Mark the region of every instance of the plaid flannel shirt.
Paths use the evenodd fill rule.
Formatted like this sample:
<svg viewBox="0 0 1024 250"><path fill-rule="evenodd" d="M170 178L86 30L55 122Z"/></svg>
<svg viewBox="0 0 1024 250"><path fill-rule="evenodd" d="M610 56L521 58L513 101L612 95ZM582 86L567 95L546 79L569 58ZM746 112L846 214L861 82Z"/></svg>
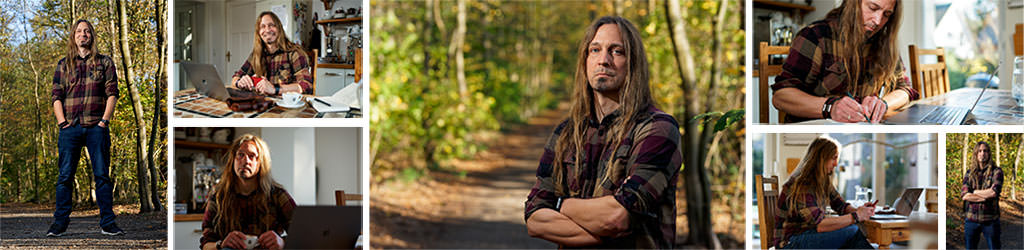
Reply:
<svg viewBox="0 0 1024 250"><path fill-rule="evenodd" d="M846 72L845 61L832 53L832 46L837 43L834 39L833 30L838 24L836 19L827 19L817 21L800 30L794 38L787 58L782 66L783 72L775 78L775 82L771 87L774 92L786 88L796 88L810 95L822 97L846 96L850 83L850 72ZM918 91L912 88L904 69L901 58L895 70L895 75L898 77L892 88L885 91L905 90L909 95L911 100L919 99ZM797 122L809 120L811 118L798 117L791 115L787 115L787 122ZM864 71L860 78L864 82L871 82L872 75ZM854 98L859 101L864 97L858 96ZM864 64L869 66L871 61Z"/></svg>
<svg viewBox="0 0 1024 250"><path fill-rule="evenodd" d="M565 194L558 193L552 173L555 145L559 135L567 125L568 120L562 122L548 139L537 172L537 179L525 203L525 219L541 208L554 208L559 197L590 198L611 195L629 212L629 234L618 238L604 238L602 246L588 246L604 248L674 248L675 230L675 189L677 181L677 174L682 162L678 124L673 117L651 106L645 113L636 118L638 123L617 150L612 150L610 145L605 144L606 133L619 117L621 113L618 109L604 118L601 124L590 118L584 139L588 142L583 146L585 151L578 167L571 152L563 161L565 181L561 181ZM606 182L598 183L604 176L609 159L612 155L620 159L613 165L618 171ZM599 195L593 195L598 188Z"/></svg>
<svg viewBox="0 0 1024 250"><path fill-rule="evenodd" d="M790 237L810 230L816 230L818 224L827 216L825 208L819 207L817 202L819 198L807 193L796 194L799 199L795 207L790 207L786 201L791 194L787 192L791 186L792 182L787 182L780 193L778 199L777 205L779 210L776 216L776 221L775 236L773 240L773 245L780 249L787 243ZM850 206L834 188L830 188L827 197L822 197L828 200L828 205L835 211L840 214L845 214L846 207Z"/></svg>
<svg viewBox="0 0 1024 250"><path fill-rule="evenodd" d="M973 202L965 201L966 205L965 217L968 221L977 222L986 222L996 220L1000 217L999 198L1003 184L1003 172L1000 167L993 165L987 174L983 173L980 180L974 181L966 177L975 174L973 169L968 171L964 178L960 196L961 197L976 190L979 190L992 188L996 194L996 197L980 202Z"/></svg>
<svg viewBox="0 0 1024 250"><path fill-rule="evenodd" d="M253 196L259 194L255 192L247 196L233 192L230 194L235 196L236 208L230 208L240 210L240 217L242 228L234 228L224 232L218 231L214 226L221 222L216 220L216 214L221 208L215 203L216 197L211 196L207 203L202 223L202 235L200 239L200 246L221 240L231 231L239 231L245 234L252 235L259 235L267 231L273 230L280 236L289 228L296 204L289 194L283 189L274 186L271 191L268 207L271 211L261 211Z"/></svg>
<svg viewBox="0 0 1024 250"><path fill-rule="evenodd" d="M68 59L64 58L59 61L56 67L52 83L51 102L61 101L65 118L71 124L80 124L84 126L93 126L99 123L104 113L107 99L111 96L119 96L115 66L113 61L110 57L94 53L84 57L77 56L73 59L76 63L74 72L64 72L64 66Z"/></svg>
<svg viewBox="0 0 1024 250"><path fill-rule="evenodd" d="M292 50L279 49L278 51L271 53L264 51L263 62L267 75L261 77L266 77L267 81L277 86L284 84L298 84L302 89L302 94L313 94L312 76L310 71L311 69L307 55L299 49L290 49ZM239 70L234 73L233 77L240 77L246 75L254 75L255 71L250 63L253 59L251 54Z"/></svg>

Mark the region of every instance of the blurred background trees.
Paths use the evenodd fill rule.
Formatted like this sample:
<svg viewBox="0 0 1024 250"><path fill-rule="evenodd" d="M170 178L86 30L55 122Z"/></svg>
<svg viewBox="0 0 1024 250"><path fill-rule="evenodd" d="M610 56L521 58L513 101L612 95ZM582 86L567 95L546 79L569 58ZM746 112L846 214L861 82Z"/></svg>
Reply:
<svg viewBox="0 0 1024 250"><path fill-rule="evenodd" d="M687 0L653 1L614 0L598 1L511 1L469 0L447 1L429 0L425 1L371 1L371 85L371 170L374 184L398 180L416 180L431 171L461 171L450 163L454 159L471 158L494 143L502 143L501 133L511 125L520 124L544 110L556 109L560 103L568 102L577 54L576 49L587 25L600 16L619 15L631 20L641 32L651 69L651 88L659 108L673 115L679 122L683 136L684 164L679 186L678 235L685 235L686 243L706 247L720 247L717 236L726 235L736 242L743 242L743 158L744 49L743 1L695 1Z"/></svg>
<svg viewBox="0 0 1024 250"><path fill-rule="evenodd" d="M114 58L119 79L120 97L111 127L112 153L110 175L115 180L114 195L115 203L122 204L138 203L142 212L162 210L166 189L166 109L163 94L166 90L164 36L166 4L162 1L114 1L41 0L27 1L2 0L0 4L0 86L0 166L0 202L52 203L54 196L54 188L58 173L56 144L58 132L50 98L54 68L66 51L66 41L70 39L69 26L79 19L91 21L96 31L95 52ZM74 202L88 207L93 204L91 168L84 152L76 172Z"/></svg>

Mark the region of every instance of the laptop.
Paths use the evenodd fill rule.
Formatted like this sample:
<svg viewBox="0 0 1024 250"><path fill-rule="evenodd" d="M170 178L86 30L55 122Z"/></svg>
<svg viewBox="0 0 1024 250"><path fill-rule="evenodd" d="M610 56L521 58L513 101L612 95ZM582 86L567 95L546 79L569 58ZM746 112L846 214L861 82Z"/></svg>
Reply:
<svg viewBox="0 0 1024 250"><path fill-rule="evenodd" d="M904 190L900 198L895 201L895 214L876 214L870 217L871 219L878 220L891 220L906 219L914 210L918 205L918 199L923 192L923 188L909 188Z"/></svg>
<svg viewBox="0 0 1024 250"><path fill-rule="evenodd" d="M973 117L972 113L987 88L982 88L981 92L976 99L973 105L969 109L964 107L952 107L935 105L921 104L916 104L882 122L886 124L902 125L911 124L927 124L950 125L965 125L973 121ZM988 86L997 71L999 67L998 64L990 74L989 80L982 86Z"/></svg>
<svg viewBox="0 0 1024 250"><path fill-rule="evenodd" d="M181 65L187 74L189 80L199 93L218 100L224 101L231 97L245 97L254 95L254 93L247 91L231 88L226 88L221 79L214 65L210 64L191 63L183 62Z"/></svg>
<svg viewBox="0 0 1024 250"><path fill-rule="evenodd" d="M292 221L285 240L285 249L353 249L361 233L362 211L362 206L299 206L294 209Z"/></svg>

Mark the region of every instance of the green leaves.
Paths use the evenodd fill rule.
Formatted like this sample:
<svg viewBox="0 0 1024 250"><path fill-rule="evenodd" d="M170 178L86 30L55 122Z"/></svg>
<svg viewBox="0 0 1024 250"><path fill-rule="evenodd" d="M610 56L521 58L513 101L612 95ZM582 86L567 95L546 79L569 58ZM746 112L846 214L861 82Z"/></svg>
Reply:
<svg viewBox="0 0 1024 250"><path fill-rule="evenodd" d="M742 122L745 118L745 109L741 108L731 110L724 113L716 111L700 114L690 119L689 122L697 122L700 120L705 125L712 121L716 121L713 132L718 132L724 130L728 127L738 122Z"/></svg>

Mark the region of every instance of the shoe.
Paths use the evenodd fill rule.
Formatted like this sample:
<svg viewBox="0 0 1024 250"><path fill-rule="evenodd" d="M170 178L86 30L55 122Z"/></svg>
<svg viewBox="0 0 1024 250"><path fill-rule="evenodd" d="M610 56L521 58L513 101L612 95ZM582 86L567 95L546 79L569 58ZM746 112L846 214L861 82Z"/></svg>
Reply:
<svg viewBox="0 0 1024 250"><path fill-rule="evenodd" d="M101 228L101 233L105 235L109 235L114 236L119 235L123 235L126 233L115 224L117 223L113 223L109 225Z"/></svg>
<svg viewBox="0 0 1024 250"><path fill-rule="evenodd" d="M50 237L59 237L63 235L67 228L67 226L62 226L55 223L53 223L47 232L47 236Z"/></svg>

